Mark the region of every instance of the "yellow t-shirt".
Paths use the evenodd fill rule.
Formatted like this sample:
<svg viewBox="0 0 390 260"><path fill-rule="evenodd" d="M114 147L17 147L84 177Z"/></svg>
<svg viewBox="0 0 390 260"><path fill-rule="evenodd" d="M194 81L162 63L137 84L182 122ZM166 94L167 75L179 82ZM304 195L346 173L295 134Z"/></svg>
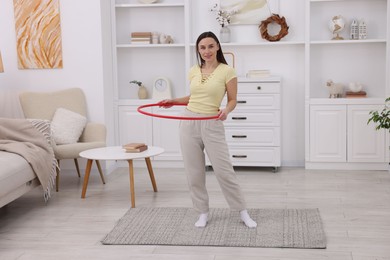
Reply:
<svg viewBox="0 0 390 260"><path fill-rule="evenodd" d="M187 109L191 111L196 113L207 114L214 114L218 113L222 100L226 92L226 84L232 79L237 77L234 68L222 63L220 63L214 71L209 75L207 79L202 82L202 76L200 66L196 65L191 68L189 72L190 88L190 97Z"/></svg>

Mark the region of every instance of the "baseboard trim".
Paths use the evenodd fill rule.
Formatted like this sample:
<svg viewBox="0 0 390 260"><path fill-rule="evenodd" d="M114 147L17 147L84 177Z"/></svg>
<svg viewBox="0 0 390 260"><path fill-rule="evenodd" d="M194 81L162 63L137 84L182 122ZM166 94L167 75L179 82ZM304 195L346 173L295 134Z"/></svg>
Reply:
<svg viewBox="0 0 390 260"><path fill-rule="evenodd" d="M369 170L388 171L389 169L389 164L387 163L326 163L320 162L322 163L314 162L306 162L305 165L305 169L310 169L331 170Z"/></svg>

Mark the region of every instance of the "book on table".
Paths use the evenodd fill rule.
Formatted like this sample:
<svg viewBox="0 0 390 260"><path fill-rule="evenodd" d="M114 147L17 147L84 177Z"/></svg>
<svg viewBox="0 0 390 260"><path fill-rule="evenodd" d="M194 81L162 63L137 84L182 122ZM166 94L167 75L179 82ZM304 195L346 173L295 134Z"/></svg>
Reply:
<svg viewBox="0 0 390 260"><path fill-rule="evenodd" d="M125 152L133 153L142 152L148 149L148 146L144 143L129 143L122 146L122 148L125 149Z"/></svg>

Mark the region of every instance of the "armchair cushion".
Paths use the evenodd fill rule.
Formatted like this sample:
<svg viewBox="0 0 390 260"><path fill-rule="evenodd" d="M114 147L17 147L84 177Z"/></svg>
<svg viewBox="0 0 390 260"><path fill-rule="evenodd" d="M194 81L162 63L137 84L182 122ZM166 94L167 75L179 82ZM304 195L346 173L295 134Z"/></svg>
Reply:
<svg viewBox="0 0 390 260"><path fill-rule="evenodd" d="M71 144L76 143L79 139L86 125L87 121L86 117L72 111L62 108L58 108L55 113L53 117L52 122L53 138L56 144Z"/></svg>

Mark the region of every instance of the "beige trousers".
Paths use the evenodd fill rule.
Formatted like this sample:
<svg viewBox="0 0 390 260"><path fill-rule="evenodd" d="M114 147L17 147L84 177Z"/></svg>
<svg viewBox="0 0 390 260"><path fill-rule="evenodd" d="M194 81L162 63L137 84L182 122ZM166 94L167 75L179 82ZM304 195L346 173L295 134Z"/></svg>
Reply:
<svg viewBox="0 0 390 260"><path fill-rule="evenodd" d="M212 165L216 177L218 181L224 196L230 208L234 210L241 210L246 209L245 201L234 170L230 160L229 152L225 137L225 132L223 122L218 120L184 120L180 122L180 140L182 153L190 192L194 208L198 213L207 213L209 210L209 199L206 187L205 158L204 150L206 151ZM211 116L196 113L186 110L184 116L196 117Z"/></svg>

